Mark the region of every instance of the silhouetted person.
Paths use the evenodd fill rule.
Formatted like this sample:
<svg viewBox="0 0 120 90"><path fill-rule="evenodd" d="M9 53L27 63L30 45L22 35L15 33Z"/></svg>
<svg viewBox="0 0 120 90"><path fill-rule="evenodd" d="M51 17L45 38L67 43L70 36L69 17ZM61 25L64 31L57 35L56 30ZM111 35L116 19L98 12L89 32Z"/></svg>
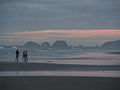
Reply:
<svg viewBox="0 0 120 90"><path fill-rule="evenodd" d="M16 55L15 62L17 62L18 64L19 56L19 50L17 49L16 51Z"/></svg>
<svg viewBox="0 0 120 90"><path fill-rule="evenodd" d="M25 51L23 51L23 57L24 63L27 63L28 61L28 55L27 50Z"/></svg>

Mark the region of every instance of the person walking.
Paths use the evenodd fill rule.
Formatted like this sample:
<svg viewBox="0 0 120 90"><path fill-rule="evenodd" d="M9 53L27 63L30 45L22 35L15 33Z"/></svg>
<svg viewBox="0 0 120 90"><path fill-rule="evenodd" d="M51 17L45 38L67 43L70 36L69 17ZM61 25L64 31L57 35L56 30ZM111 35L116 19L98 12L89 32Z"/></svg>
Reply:
<svg viewBox="0 0 120 90"><path fill-rule="evenodd" d="M15 61L17 64L19 61L19 50L17 48L16 52L16 56Z"/></svg>

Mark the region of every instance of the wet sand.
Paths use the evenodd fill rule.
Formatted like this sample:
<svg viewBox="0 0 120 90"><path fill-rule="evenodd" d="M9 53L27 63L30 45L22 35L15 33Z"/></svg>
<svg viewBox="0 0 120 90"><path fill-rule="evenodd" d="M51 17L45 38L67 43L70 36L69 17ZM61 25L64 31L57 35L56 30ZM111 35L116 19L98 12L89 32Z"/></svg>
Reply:
<svg viewBox="0 0 120 90"><path fill-rule="evenodd" d="M114 71L112 70L116 71L120 70L120 65L79 65L65 64L61 64L47 63L26 63L28 64L22 63L18 63L4 62L0 62L0 71L17 71L15 70L20 71L44 71L48 70L46 71L50 70L54 71L58 70L56 71L63 70L74 70L85 71L89 71L87 70L92 71L106 71L104 70L110 71Z"/></svg>
<svg viewBox="0 0 120 90"><path fill-rule="evenodd" d="M71 77L65 76L57 76L59 77L55 76L54 77L52 76L44 76L30 77L32 76L24 77L2 77L4 76L0 77L0 89L3 90L120 90L120 78L102 77L73 77L69 76Z"/></svg>
<svg viewBox="0 0 120 90"><path fill-rule="evenodd" d="M120 90L120 77L95 77L83 76L0 76L0 90ZM26 63L28 64L20 63L4 62L0 62L0 71L17 71L15 70L22 71L41 71L58 70L56 71L63 70L78 70L85 71L92 70L90 71L97 70L95 71L102 70L106 70L110 71L114 70L115 71L120 70L120 65L70 65L47 63Z"/></svg>

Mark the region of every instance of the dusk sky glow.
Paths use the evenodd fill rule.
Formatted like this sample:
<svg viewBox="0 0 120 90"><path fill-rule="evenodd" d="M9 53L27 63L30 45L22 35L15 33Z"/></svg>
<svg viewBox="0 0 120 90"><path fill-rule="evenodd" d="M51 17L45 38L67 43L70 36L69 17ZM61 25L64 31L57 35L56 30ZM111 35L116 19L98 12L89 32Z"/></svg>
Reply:
<svg viewBox="0 0 120 90"><path fill-rule="evenodd" d="M98 44L99 45L100 45L104 42L107 41L120 39L120 30L42 30L44 31L38 30L40 31L32 31L18 32L10 33L6 33L2 36L0 36L0 40L2 41L3 39L4 41L13 43L14 42L18 43L22 42L33 41L41 43L45 41L53 42L57 40L65 40L69 42L69 44L81 44L90 46Z"/></svg>
<svg viewBox="0 0 120 90"><path fill-rule="evenodd" d="M0 18L0 45L22 45L26 42L29 41L33 41L39 43L41 43L45 41L50 41L48 42L52 43L57 40L65 40L70 44L77 45L75 44L80 44L89 46L96 45L96 44L100 45L107 41L118 40L120 39L120 11L119 13L120 7L120 0L0 0L0 13L1 11Z"/></svg>

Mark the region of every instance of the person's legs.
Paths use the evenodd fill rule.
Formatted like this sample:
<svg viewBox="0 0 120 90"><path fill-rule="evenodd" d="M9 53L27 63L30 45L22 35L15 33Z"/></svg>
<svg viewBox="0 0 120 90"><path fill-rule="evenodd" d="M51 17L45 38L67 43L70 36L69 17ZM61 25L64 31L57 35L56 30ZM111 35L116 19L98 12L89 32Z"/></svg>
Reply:
<svg viewBox="0 0 120 90"><path fill-rule="evenodd" d="M28 61L28 59L26 55L25 57L25 63L29 62Z"/></svg>
<svg viewBox="0 0 120 90"><path fill-rule="evenodd" d="M18 63L18 57L20 56L16 55L15 62Z"/></svg>
<svg viewBox="0 0 120 90"><path fill-rule="evenodd" d="M24 64L24 57L22 57L22 61Z"/></svg>
<svg viewBox="0 0 120 90"><path fill-rule="evenodd" d="M24 55L24 63L26 63L26 57Z"/></svg>
<svg viewBox="0 0 120 90"><path fill-rule="evenodd" d="M26 63L26 59L24 55L24 63Z"/></svg>
<svg viewBox="0 0 120 90"><path fill-rule="evenodd" d="M16 60L18 64L18 56L16 59Z"/></svg>
<svg viewBox="0 0 120 90"><path fill-rule="evenodd" d="M24 63L27 63L28 61L28 59L26 55L24 57Z"/></svg>
<svg viewBox="0 0 120 90"><path fill-rule="evenodd" d="M25 55L23 55L23 61L25 64Z"/></svg>

